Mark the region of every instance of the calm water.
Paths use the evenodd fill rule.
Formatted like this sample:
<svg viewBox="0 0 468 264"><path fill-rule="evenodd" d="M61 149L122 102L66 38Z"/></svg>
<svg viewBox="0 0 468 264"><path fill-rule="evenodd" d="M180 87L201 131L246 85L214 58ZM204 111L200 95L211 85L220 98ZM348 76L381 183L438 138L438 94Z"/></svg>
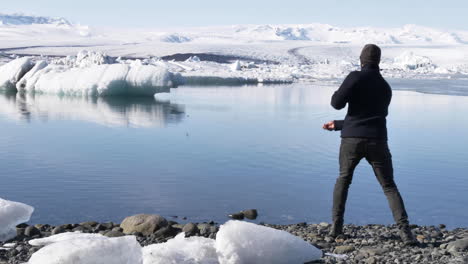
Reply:
<svg viewBox="0 0 468 264"><path fill-rule="evenodd" d="M206 87L180 87L156 99L87 99L40 95L23 97L12 94L0 94L0 197L33 205L36 209L31 223L71 223L89 220L120 221L126 216L138 213L158 213L168 217L175 215L188 217L188 221L214 220L223 223L228 213L249 208L257 208L261 215L258 220L273 223L319 222L329 221L333 186L338 170L337 159L340 134L321 130L322 122L343 117L345 111L334 111L328 104L335 87L301 84L292 86ZM419 224L447 224L452 227L467 226L468 186L466 152L468 144L468 97L427 94L395 90L388 123L391 149L394 157L395 176L406 203L412 222ZM384 196L368 164L363 161L357 170L350 193L346 221L352 223L392 223L391 215ZM394 82L395 89L421 88L428 84L423 81Z"/></svg>

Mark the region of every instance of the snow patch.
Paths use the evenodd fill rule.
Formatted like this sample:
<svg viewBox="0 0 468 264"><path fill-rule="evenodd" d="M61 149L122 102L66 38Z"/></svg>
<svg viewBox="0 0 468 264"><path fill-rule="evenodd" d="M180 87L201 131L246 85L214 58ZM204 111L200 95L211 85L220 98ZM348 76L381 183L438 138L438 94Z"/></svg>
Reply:
<svg viewBox="0 0 468 264"><path fill-rule="evenodd" d="M27 222L30 218L34 210L34 208L28 205L22 203L5 200L0 198L0 241L5 241L15 237L16 235L16 225Z"/></svg>

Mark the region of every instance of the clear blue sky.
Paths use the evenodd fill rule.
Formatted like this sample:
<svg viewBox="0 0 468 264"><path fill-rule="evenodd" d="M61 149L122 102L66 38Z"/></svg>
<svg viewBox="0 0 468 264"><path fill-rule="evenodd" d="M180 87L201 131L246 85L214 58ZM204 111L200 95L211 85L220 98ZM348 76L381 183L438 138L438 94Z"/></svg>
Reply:
<svg viewBox="0 0 468 264"><path fill-rule="evenodd" d="M416 24L442 28L461 29L468 30L468 1L464 0L322 0L236 0L232 1L214 0L104 0L12 0L3 2L0 12L4 13L19 12L30 14L49 16L62 16L74 22L94 26L114 26L137 27L146 26L151 27L250 24L311 23L315 22L326 23L339 26L380 26L387 27L400 26L406 24Z"/></svg>

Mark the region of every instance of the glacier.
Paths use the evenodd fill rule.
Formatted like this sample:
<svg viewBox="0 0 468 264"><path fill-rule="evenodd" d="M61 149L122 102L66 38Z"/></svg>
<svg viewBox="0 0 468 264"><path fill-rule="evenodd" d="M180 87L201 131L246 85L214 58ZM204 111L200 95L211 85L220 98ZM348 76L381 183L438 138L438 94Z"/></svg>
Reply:
<svg viewBox="0 0 468 264"><path fill-rule="evenodd" d="M413 25L391 28L359 27L341 27L325 24L276 24L254 25L213 26L194 28L140 29L100 28L74 24L64 25L49 18L43 25L26 22L19 25L12 23L0 26L0 65L28 54L33 62L45 61L48 66L39 65L22 80L16 80L4 71L0 71L0 85L13 89L15 82L18 90L69 95L147 95L161 91L154 87L166 87L181 85L254 85L301 82L337 82L351 71L359 69L359 54L363 44L376 43L382 47L382 74L388 78L417 79L432 79L465 78L468 74L468 31L441 29ZM89 81L76 77L78 73ZM93 52L81 52L84 48ZM52 83L48 88L46 83ZM190 58L183 56L190 54Z"/></svg>
<svg viewBox="0 0 468 264"><path fill-rule="evenodd" d="M34 210L33 207L22 203L6 200L0 198L0 241L6 241L16 236L16 225L23 223L28 222Z"/></svg>

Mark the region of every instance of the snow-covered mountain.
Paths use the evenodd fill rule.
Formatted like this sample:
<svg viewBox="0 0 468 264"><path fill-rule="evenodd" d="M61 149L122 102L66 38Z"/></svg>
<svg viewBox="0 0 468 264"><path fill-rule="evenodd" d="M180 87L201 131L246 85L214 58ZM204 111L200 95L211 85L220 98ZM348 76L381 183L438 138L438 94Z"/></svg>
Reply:
<svg viewBox="0 0 468 264"><path fill-rule="evenodd" d="M58 17L60 18L55 18L39 16L35 16L19 14L1 14L0 12L0 25L23 25L42 24L65 25L72 25L69 21L64 18Z"/></svg>

